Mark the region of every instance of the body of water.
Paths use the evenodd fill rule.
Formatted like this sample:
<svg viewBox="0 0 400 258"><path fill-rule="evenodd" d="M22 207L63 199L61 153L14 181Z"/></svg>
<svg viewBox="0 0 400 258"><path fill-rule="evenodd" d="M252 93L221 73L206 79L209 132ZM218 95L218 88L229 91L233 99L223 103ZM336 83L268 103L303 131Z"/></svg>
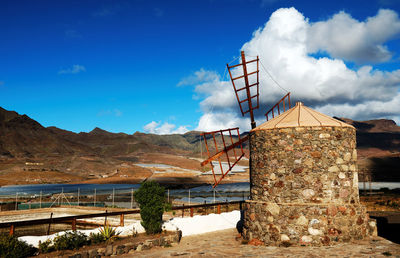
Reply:
<svg viewBox="0 0 400 258"><path fill-rule="evenodd" d="M97 194L108 194L112 193L113 189L119 192L126 192L128 193L139 188L141 184L37 184L35 185L20 185L4 186L0 187L0 197L15 196L16 192L20 196L38 196L41 191L43 196L57 194L62 192L67 193L77 193L79 189L80 195L89 195L94 194L95 189Z"/></svg>
<svg viewBox="0 0 400 258"><path fill-rule="evenodd" d="M24 185L6 186L0 187L0 197L10 197L15 196L17 192L19 196L39 196L41 191L43 196L57 194L62 192L76 194L79 188L80 195L93 195L95 190L97 195L108 194L112 194L113 190L119 194L127 194L138 189L141 184L43 184L41 185ZM214 190L211 185L205 185L187 189L177 189L167 190L170 196L180 199L195 198L207 198L207 200L214 199L214 195L217 200L225 200L226 197L231 197L235 200L245 198L249 195L250 185L248 182L239 183L221 184L216 188ZM392 189L400 188L400 182L371 182L371 190L377 190L385 188ZM364 183L359 181L359 189L363 190ZM366 190L369 189L369 182L365 183Z"/></svg>

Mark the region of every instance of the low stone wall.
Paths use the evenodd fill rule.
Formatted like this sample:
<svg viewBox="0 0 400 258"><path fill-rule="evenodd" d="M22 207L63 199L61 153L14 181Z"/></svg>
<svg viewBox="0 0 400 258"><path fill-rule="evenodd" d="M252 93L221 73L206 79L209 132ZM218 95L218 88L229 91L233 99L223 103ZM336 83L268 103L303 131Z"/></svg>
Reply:
<svg viewBox="0 0 400 258"><path fill-rule="evenodd" d="M181 239L182 235L182 231L177 231L172 234L166 236L162 236L155 238L148 239L143 242L118 244L118 242L109 244L104 248L95 248L87 250L81 251L77 251L73 253L65 254L61 256L56 256L59 258L97 258L109 256L113 256L125 254L136 254L141 251L150 249L156 246L169 246L173 243L179 243Z"/></svg>
<svg viewBox="0 0 400 258"><path fill-rule="evenodd" d="M257 239L261 241L266 245L283 246L300 245L310 245L314 246L327 245L331 245L337 242L347 242L354 239L361 239L368 235L376 235L376 222L369 217L364 206L357 204L343 204L339 205L333 204L287 204L258 201L247 201L244 207L244 222L243 235L244 239L249 240Z"/></svg>

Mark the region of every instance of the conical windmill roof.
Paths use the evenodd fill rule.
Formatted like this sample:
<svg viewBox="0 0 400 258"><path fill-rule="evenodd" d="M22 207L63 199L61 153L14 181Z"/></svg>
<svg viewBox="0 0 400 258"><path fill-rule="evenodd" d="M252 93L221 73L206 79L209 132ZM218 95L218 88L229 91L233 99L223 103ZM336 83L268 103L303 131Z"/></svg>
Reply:
<svg viewBox="0 0 400 258"><path fill-rule="evenodd" d="M303 105L301 102L297 102L295 107L292 108L278 116L260 125L252 130L250 131L264 130L268 130L277 128L300 127L348 127L355 128L348 124L316 111Z"/></svg>

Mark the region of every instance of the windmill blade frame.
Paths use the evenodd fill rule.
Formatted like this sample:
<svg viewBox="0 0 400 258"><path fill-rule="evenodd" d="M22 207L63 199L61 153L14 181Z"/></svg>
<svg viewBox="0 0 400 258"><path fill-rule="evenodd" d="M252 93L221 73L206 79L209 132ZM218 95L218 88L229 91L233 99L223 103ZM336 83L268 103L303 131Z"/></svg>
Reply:
<svg viewBox="0 0 400 258"><path fill-rule="evenodd" d="M240 109L243 117L246 113L250 113L251 123L251 127L255 129L256 125L254 117L253 110L259 108L259 57L253 60L247 61L245 57L244 51L241 51L241 56L242 62L238 64L230 66L231 65L227 64L227 68L230 76L233 87ZM231 69L241 66L243 69L243 74L236 77L233 77ZM248 64L254 63L256 61L256 70L249 73L248 70ZM235 81L240 79L244 79L244 87L238 88ZM249 76L253 76L251 75L256 75L256 82L251 84L250 84L249 80ZM246 92L246 96L243 100L239 95L244 89ZM252 94L251 89L256 86L255 94ZM253 106L253 99L256 98L256 104L257 105ZM244 103L247 103L247 109L243 108Z"/></svg>
<svg viewBox="0 0 400 258"><path fill-rule="evenodd" d="M243 147L243 143L248 140L248 136L241 138L239 132L239 127L235 128L231 128L217 131L209 132L202 133L209 158L202 162L200 166L204 166L210 163L213 176L214 182L213 188L215 188L240 160L245 155ZM217 173L214 168L213 160L218 160L219 167L221 176L217 179ZM218 144L217 140L218 136L220 136L223 146L222 148L218 148ZM236 132L238 136L238 141L234 142L233 137L233 132ZM213 146L209 146L207 141L207 136L212 139ZM228 135L230 140L230 145L227 146L227 142L225 139ZM223 164L222 160L223 156L226 160L227 166ZM211 147L214 147L215 153L211 155ZM230 152L233 156L233 161L231 162ZM237 150L236 148L240 146Z"/></svg>
<svg viewBox="0 0 400 258"><path fill-rule="evenodd" d="M283 112L287 111L286 110L285 99L287 99L288 103L288 108L286 109L290 109L291 107L290 92L289 92L281 99L269 110L265 113L266 119L268 122L269 120L269 114L271 114L273 119L275 116L275 110L277 109L279 116L281 113L280 104L282 104Z"/></svg>

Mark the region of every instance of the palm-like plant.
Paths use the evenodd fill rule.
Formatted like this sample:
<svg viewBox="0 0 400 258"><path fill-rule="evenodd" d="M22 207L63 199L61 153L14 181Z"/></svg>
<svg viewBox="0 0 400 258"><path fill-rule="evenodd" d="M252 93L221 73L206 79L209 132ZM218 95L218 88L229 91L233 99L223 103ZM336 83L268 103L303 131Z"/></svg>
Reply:
<svg viewBox="0 0 400 258"><path fill-rule="evenodd" d="M99 232L105 241L106 241L119 235L121 233L117 231L116 228L114 228L108 225L104 225L106 226L99 228Z"/></svg>

